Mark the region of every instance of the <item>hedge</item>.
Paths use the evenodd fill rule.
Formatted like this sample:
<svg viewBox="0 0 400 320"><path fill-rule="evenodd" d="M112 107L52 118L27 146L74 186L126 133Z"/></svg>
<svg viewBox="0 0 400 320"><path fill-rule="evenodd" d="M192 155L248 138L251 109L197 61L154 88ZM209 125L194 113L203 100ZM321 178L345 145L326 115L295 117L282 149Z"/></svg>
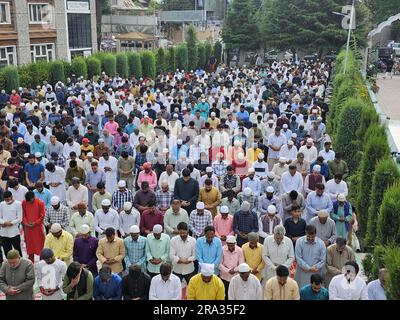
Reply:
<svg viewBox="0 0 400 320"><path fill-rule="evenodd" d="M221 42L217 41L214 45L213 50L214 55L217 61L217 63L220 63L221 62L222 46Z"/></svg>
<svg viewBox="0 0 400 320"><path fill-rule="evenodd" d="M88 57L86 60L88 75L89 79L91 79L95 76L100 76L101 74L101 62L98 58L94 57Z"/></svg>
<svg viewBox="0 0 400 320"><path fill-rule="evenodd" d="M64 65L62 61L55 61L50 64L50 66L48 80L49 83L54 85L55 84L59 81L63 82L64 84L65 80L65 76Z"/></svg>
<svg viewBox="0 0 400 320"><path fill-rule="evenodd" d="M205 66L206 68L208 64L211 56L212 56L212 45L208 40L205 44Z"/></svg>
<svg viewBox="0 0 400 320"><path fill-rule="evenodd" d="M360 123L361 115L364 103L361 99L351 98L344 103L343 109L338 118L337 134L335 136L333 140L335 152L342 152L345 161L347 162L350 172L354 172L358 169L359 161L359 157L355 154L357 139L356 131L360 127Z"/></svg>
<svg viewBox="0 0 400 320"><path fill-rule="evenodd" d="M12 90L16 90L19 88L20 84L18 71L17 67L13 66L6 66L2 71L4 78L4 87L6 91L7 92L11 92Z"/></svg>
<svg viewBox="0 0 400 320"><path fill-rule="evenodd" d="M143 76L141 59L140 55L136 52L128 52L127 54L129 69L130 76L135 76L136 78L140 78Z"/></svg>
<svg viewBox="0 0 400 320"><path fill-rule="evenodd" d="M188 68L188 49L186 45L185 44L181 44L183 45L178 46L176 50L176 66L181 70L187 70Z"/></svg>
<svg viewBox="0 0 400 320"><path fill-rule="evenodd" d="M385 253L383 258L385 266L388 271L389 276L386 283L385 287L385 291L389 300L400 300L400 247L390 247L385 250Z"/></svg>
<svg viewBox="0 0 400 320"><path fill-rule="evenodd" d="M117 53L115 57L116 57L116 71L119 75L119 76L123 78L127 78L129 75L129 70L127 57L125 53Z"/></svg>
<svg viewBox="0 0 400 320"><path fill-rule="evenodd" d="M369 279L367 280L370 281L374 280L378 278L379 270L379 269L384 267L384 259L385 251L386 251L385 247L381 245L377 245L374 249L372 253L368 253L365 258L362 262L365 276Z"/></svg>
<svg viewBox="0 0 400 320"><path fill-rule="evenodd" d="M88 74L87 67L85 60L81 57L78 57L74 58L71 64L72 72L77 76L75 77L79 77L83 76L85 80L86 79L88 78Z"/></svg>
<svg viewBox="0 0 400 320"><path fill-rule="evenodd" d="M163 48L159 48L156 53L156 65L157 75L166 71L166 60L165 52Z"/></svg>
<svg viewBox="0 0 400 320"><path fill-rule="evenodd" d="M366 132L371 126L376 125L378 124L379 118L379 117L371 103L368 103L363 109L361 115L360 124L359 128L356 133L358 138L360 141L364 141L364 137Z"/></svg>
<svg viewBox="0 0 400 320"><path fill-rule="evenodd" d="M175 71L177 67L177 62L176 51L177 51L175 47L170 47L168 50L167 58L167 62L168 66L167 70L171 72L175 72Z"/></svg>
<svg viewBox="0 0 400 320"><path fill-rule="evenodd" d="M198 52L197 39L196 32L193 26L194 25L190 25L187 30L187 41L186 41L188 52L188 68L192 70L196 69L198 65Z"/></svg>
<svg viewBox="0 0 400 320"><path fill-rule="evenodd" d="M390 155L390 151L387 143L386 138L378 135L379 136L371 136L369 140L366 143L361 162L360 177L360 185L358 201L357 208L358 215L357 219L359 223L361 232L365 233L367 225L368 210L370 202L370 195L372 184L372 180L376 165L379 160Z"/></svg>
<svg viewBox="0 0 400 320"><path fill-rule="evenodd" d="M204 69L205 69L206 63L206 52L204 44L199 44L197 49L198 51L198 59L197 68Z"/></svg>
<svg viewBox="0 0 400 320"><path fill-rule="evenodd" d="M18 72L20 80L20 86L24 87L33 86L34 88L34 84L35 82L32 76L29 65L27 64L25 65L23 65L18 68Z"/></svg>
<svg viewBox="0 0 400 320"><path fill-rule="evenodd" d="M141 59L143 74L144 77L149 77L154 78L156 75L156 66L155 55L150 51L143 51L141 54Z"/></svg>
<svg viewBox="0 0 400 320"><path fill-rule="evenodd" d="M387 189L383 197L382 203L378 213L377 234L377 242L384 245L391 244L400 245L400 185L396 184Z"/></svg>
<svg viewBox="0 0 400 320"><path fill-rule="evenodd" d="M116 74L117 73L116 68L116 59L115 55L108 53L106 54L104 54L100 55L101 62L102 66L102 69L108 77L109 76L114 77Z"/></svg>

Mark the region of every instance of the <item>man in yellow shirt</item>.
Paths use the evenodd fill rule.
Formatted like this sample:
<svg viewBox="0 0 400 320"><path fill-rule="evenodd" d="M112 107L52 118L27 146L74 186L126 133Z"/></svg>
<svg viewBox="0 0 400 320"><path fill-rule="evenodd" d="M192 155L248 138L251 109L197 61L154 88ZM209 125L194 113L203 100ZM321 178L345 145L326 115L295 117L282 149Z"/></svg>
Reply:
<svg viewBox="0 0 400 320"><path fill-rule="evenodd" d="M220 123L220 119L216 117L216 113L215 112L211 112L210 117L208 120L209 124L210 122L210 127L215 130L217 130L217 128Z"/></svg>
<svg viewBox="0 0 400 320"><path fill-rule="evenodd" d="M213 218L217 215L217 207L221 202L221 196L220 192L218 188L212 186L212 180L210 179L206 179L203 188L200 188L199 196L198 201L203 202L205 205L205 209L209 210L212 214Z"/></svg>
<svg viewBox="0 0 400 320"><path fill-rule="evenodd" d="M113 273L121 273L123 270L122 260L124 259L125 255L125 248L123 240L115 236L115 228L110 227L105 230L106 237L99 241L98 246L96 253L97 258L101 263L103 268L104 266L110 267Z"/></svg>
<svg viewBox="0 0 400 320"><path fill-rule="evenodd" d="M225 300L225 290L224 285L222 281L218 276L214 275L214 264L210 264L202 263L201 266L201 273L194 276L190 279L187 290L187 300Z"/></svg>
<svg viewBox="0 0 400 320"><path fill-rule="evenodd" d="M268 280L265 287L264 294L264 300L300 300L299 288L297 284L294 280L289 277L289 269L285 266L279 265L276 270L276 276Z"/></svg>
<svg viewBox="0 0 400 320"><path fill-rule="evenodd" d="M258 160L258 155L264 152L258 147L258 143L256 142L254 143L253 144L253 148L248 148L247 151L247 158L251 164L252 164Z"/></svg>
<svg viewBox="0 0 400 320"><path fill-rule="evenodd" d="M73 252L73 236L69 233L63 229L59 223L55 223L51 225L50 232L46 237L44 247L52 249L56 258L61 260L67 264L67 266L70 264Z"/></svg>
<svg viewBox="0 0 400 320"><path fill-rule="evenodd" d="M262 272L265 266L265 263L262 257L263 245L258 242L258 236L256 232L252 232L248 234L248 238L249 242L245 243L242 247L244 257L245 261L251 269L251 273L257 277L261 281L263 274Z"/></svg>

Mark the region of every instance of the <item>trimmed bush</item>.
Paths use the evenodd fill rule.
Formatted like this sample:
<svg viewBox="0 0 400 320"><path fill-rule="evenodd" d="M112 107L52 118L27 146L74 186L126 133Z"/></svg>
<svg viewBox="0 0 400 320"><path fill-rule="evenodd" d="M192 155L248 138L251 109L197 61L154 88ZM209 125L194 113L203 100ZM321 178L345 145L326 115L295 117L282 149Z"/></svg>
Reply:
<svg viewBox="0 0 400 320"><path fill-rule="evenodd" d="M369 282L370 281L377 279L379 274L379 269L383 267L384 267L384 263L385 247L381 245L377 245L374 249L373 253L368 253L362 262L364 270L364 273L367 277Z"/></svg>
<svg viewBox="0 0 400 320"><path fill-rule="evenodd" d="M49 77L49 71L50 65L48 62L44 61L38 61L40 62L33 63L29 65L29 67L31 74L33 83L31 84L35 87L38 85L42 85L43 81L47 81Z"/></svg>
<svg viewBox="0 0 400 320"><path fill-rule="evenodd" d="M134 77L139 78L143 76L141 59L140 55L136 52L128 52L127 55L128 59L129 71L129 75Z"/></svg>
<svg viewBox="0 0 400 320"><path fill-rule="evenodd" d="M396 184L387 189L387 190L384 194L381 206L379 210L378 216L377 231L377 243L384 245L392 244L396 245L400 245L400 185Z"/></svg>
<svg viewBox="0 0 400 320"><path fill-rule="evenodd" d="M373 177L370 202L370 206L368 210L368 216L367 231L366 235L365 240L367 246L372 246L375 244L377 227L377 221L378 211L382 203L383 198L386 191L390 186L400 178L400 174L398 168L391 157L382 159L377 163Z"/></svg>
<svg viewBox="0 0 400 320"><path fill-rule="evenodd" d="M13 66L6 66L2 71L2 72L4 79L4 87L6 91L6 92L10 92L15 89L16 90L18 90L19 86L20 86L18 70L17 67Z"/></svg>
<svg viewBox="0 0 400 320"><path fill-rule="evenodd" d="M212 55L212 45L208 40L205 44L205 67L206 69L209 63L210 58Z"/></svg>
<svg viewBox="0 0 400 320"><path fill-rule="evenodd" d="M64 70L65 78L71 77L73 73L72 68L72 64L67 61L62 61L64 65Z"/></svg>
<svg viewBox="0 0 400 320"><path fill-rule="evenodd" d="M108 53L109 54L100 55L101 59L102 69L105 73L106 75L110 77L114 77L116 74L116 59L115 55Z"/></svg>
<svg viewBox="0 0 400 320"><path fill-rule="evenodd" d="M59 81L65 82L64 64L63 63L62 61L55 61L50 64L49 75L49 83L53 84L53 85L57 83Z"/></svg>
<svg viewBox="0 0 400 320"><path fill-rule="evenodd" d="M143 51L141 54L141 59L143 74L143 76L148 77L154 78L156 75L156 66L155 57L153 53L154 52L147 51Z"/></svg>
<svg viewBox="0 0 400 320"><path fill-rule="evenodd" d="M213 49L213 53L217 61L217 63L221 63L222 47L222 46L221 42L217 41L218 42L215 42Z"/></svg>
<svg viewBox="0 0 400 320"><path fill-rule="evenodd" d="M370 202L370 194L372 186L372 180L376 165L379 160L390 155L390 151L385 137L379 136L371 136L369 140L366 143L361 163L360 180L360 187L359 198L357 206L358 214L357 219L359 223L361 232L363 234L365 234L367 225L368 210Z"/></svg>
<svg viewBox="0 0 400 320"><path fill-rule="evenodd" d="M86 80L88 76L87 67L85 60L81 57L77 57L75 58L74 58L71 64L72 73L76 75L76 77L80 77L83 76Z"/></svg>
<svg viewBox="0 0 400 320"><path fill-rule="evenodd" d="M88 74L88 76L91 80L94 76L100 76L101 74L101 62L98 58L94 57L88 57L86 61Z"/></svg>
<svg viewBox="0 0 400 320"><path fill-rule="evenodd" d="M188 52L188 68L192 70L195 70L198 65L198 53L197 38L196 31L193 25L190 25L187 30L187 34L186 41Z"/></svg>
<svg viewBox="0 0 400 320"><path fill-rule="evenodd" d="M385 290L387 294L387 298L390 300L400 300L400 247L391 247L387 248L383 258L385 267L387 268L389 277L388 276L386 287L385 285Z"/></svg>
<svg viewBox="0 0 400 320"><path fill-rule="evenodd" d="M379 117L376 112L373 106L369 103L366 107L363 108L361 115L360 124L359 128L356 133L359 141L364 141L364 137L367 130L373 125L377 125L378 123Z"/></svg>
<svg viewBox="0 0 400 320"><path fill-rule="evenodd" d="M333 139L335 150L342 153L345 161L347 162L350 172L353 172L357 170L359 165L359 159L360 157L356 155L356 151L355 146L357 143L357 137L356 132L360 125L361 114L363 107L363 101L359 99L351 98L344 103L343 109L338 118L338 122L337 133Z"/></svg>
<svg viewBox="0 0 400 320"><path fill-rule="evenodd" d="M206 53L204 44L199 44L197 50L198 48L198 63L197 67L203 69L205 69L206 63Z"/></svg>
<svg viewBox="0 0 400 320"><path fill-rule="evenodd" d="M181 44L183 45L178 46L176 52L176 66L181 70L187 70L188 68L188 49L186 44Z"/></svg>
<svg viewBox="0 0 400 320"><path fill-rule="evenodd" d="M117 73L123 78L127 78L129 74L129 70L127 57L125 53L120 53L116 54L116 65Z"/></svg>
<svg viewBox="0 0 400 320"><path fill-rule="evenodd" d="M162 73L166 71L166 67L165 65L166 59L165 52L163 48L159 48L156 53L156 66L157 74Z"/></svg>
<svg viewBox="0 0 400 320"><path fill-rule="evenodd" d="M4 89L5 91L5 85L6 81L2 70L0 70L0 89Z"/></svg>
<svg viewBox="0 0 400 320"><path fill-rule="evenodd" d="M167 62L168 66L167 70L170 72L175 72L177 65L176 50L174 47L170 47L168 50L168 57Z"/></svg>
<svg viewBox="0 0 400 320"><path fill-rule="evenodd" d="M33 89L35 85L34 81L35 82L32 76L30 68L28 64L24 65L23 65L18 68L18 72L20 80L20 84L22 87L33 86Z"/></svg>

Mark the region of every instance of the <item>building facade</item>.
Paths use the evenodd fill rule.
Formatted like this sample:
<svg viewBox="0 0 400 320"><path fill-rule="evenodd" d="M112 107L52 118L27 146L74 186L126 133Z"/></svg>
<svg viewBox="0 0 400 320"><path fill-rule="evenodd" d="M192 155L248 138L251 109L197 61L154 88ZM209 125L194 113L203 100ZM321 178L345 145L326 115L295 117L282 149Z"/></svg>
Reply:
<svg viewBox="0 0 400 320"><path fill-rule="evenodd" d="M20 65L43 60L52 61L57 59L70 61L75 54L88 55L97 50L95 0L11 0L0 0L0 68L9 65Z"/></svg>

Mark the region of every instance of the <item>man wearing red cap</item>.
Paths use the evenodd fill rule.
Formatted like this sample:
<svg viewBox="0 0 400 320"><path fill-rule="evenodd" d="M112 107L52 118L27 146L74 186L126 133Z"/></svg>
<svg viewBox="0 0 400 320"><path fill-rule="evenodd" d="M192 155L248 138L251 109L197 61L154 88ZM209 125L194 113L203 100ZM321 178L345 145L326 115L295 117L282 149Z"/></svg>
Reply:
<svg viewBox="0 0 400 320"><path fill-rule="evenodd" d="M143 181L147 181L149 184L151 190L155 191L155 190L157 186L157 176L153 170L150 162L147 162L143 164L143 169L139 174L137 184L140 186Z"/></svg>
<svg viewBox="0 0 400 320"><path fill-rule="evenodd" d="M81 152L81 156L82 160L86 160L87 156L87 155L89 152L93 153L94 151L94 146L90 144L90 140L87 138L83 138L82 141Z"/></svg>

